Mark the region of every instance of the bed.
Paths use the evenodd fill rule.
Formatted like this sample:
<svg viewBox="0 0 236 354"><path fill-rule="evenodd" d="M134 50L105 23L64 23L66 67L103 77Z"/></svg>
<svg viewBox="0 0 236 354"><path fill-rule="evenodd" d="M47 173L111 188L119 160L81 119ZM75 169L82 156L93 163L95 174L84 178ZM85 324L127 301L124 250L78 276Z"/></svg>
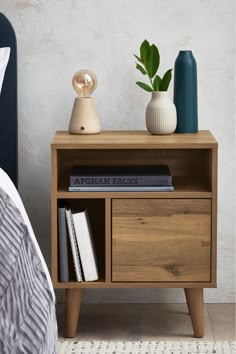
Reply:
<svg viewBox="0 0 236 354"><path fill-rule="evenodd" d="M17 189L17 131L16 66L16 41L13 29L7 18L0 13L0 82L0 116L2 129L0 136L0 354L21 353L40 354L52 354L57 353L57 327L55 311L55 296L49 272L33 231L31 224Z"/></svg>
<svg viewBox="0 0 236 354"><path fill-rule="evenodd" d="M0 165L8 174L15 185L17 186L18 181L17 170L18 169L17 162L17 53L16 38L14 30L12 26L6 17L0 13L0 48L4 48L9 47L11 51L9 61L6 68L4 79L0 96Z"/></svg>

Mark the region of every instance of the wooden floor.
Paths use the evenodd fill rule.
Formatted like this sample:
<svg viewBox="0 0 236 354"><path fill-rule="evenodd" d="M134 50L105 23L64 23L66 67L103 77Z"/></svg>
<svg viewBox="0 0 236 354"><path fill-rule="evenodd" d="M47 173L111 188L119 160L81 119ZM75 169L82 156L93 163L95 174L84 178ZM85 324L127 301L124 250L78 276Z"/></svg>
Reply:
<svg viewBox="0 0 236 354"><path fill-rule="evenodd" d="M120 341L151 340L196 340L193 336L191 321L187 311L187 306L184 304L82 304L79 322L77 340L89 340ZM205 304L205 335L202 339L198 338L197 340L206 340L213 341L217 340L222 341L236 340L235 335L235 304ZM57 304L57 313L59 332L59 336L63 338L64 332L64 304Z"/></svg>

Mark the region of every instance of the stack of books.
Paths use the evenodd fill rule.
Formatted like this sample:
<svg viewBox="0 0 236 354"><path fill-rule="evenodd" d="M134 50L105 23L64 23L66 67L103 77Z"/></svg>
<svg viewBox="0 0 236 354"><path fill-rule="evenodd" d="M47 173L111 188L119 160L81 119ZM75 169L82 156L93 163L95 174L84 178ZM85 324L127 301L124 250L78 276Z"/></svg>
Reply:
<svg viewBox="0 0 236 354"><path fill-rule="evenodd" d="M70 179L69 191L77 192L78 191L145 191L173 191L174 189L172 182L172 178L168 165L147 165L139 166L141 165L130 166L121 165L117 166L73 166Z"/></svg>
<svg viewBox="0 0 236 354"><path fill-rule="evenodd" d="M78 282L85 281L94 281L99 279L96 257L93 240L92 233L87 210L85 210L78 212L72 212L71 209L67 209L64 207L58 207L58 224L59 246L59 264L60 282L66 282L70 281L69 262L69 254L72 254L72 258L73 262L76 279Z"/></svg>

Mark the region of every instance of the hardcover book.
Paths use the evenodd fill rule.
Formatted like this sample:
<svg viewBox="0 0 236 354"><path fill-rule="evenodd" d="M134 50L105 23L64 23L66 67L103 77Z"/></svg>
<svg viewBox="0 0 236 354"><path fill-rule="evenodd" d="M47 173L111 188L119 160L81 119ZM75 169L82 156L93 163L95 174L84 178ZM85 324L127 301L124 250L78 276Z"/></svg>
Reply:
<svg viewBox="0 0 236 354"><path fill-rule="evenodd" d="M117 166L76 166L72 168L72 173L70 177L70 187L81 186L151 186L172 186L172 177L170 173L169 167L166 165L155 165L131 166L119 165Z"/></svg>
<svg viewBox="0 0 236 354"><path fill-rule="evenodd" d="M76 237L82 264L83 272L85 281L93 281L98 280L99 274L98 276L98 271L96 257L93 240L92 232L87 211L86 209L82 211L78 212L72 214L75 230Z"/></svg>
<svg viewBox="0 0 236 354"><path fill-rule="evenodd" d="M68 211L66 208L65 213L66 211L66 217L68 228L70 241L73 258L74 267L77 281L80 282L83 280L82 275L82 271L81 267L79 254L76 239L74 227L71 210L69 209Z"/></svg>

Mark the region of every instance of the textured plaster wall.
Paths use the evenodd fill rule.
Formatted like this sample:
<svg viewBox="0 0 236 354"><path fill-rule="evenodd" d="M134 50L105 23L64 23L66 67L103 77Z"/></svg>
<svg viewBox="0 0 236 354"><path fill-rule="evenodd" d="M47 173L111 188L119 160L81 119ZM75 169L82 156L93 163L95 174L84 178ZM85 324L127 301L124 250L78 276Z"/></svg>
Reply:
<svg viewBox="0 0 236 354"><path fill-rule="evenodd" d="M218 288L205 291L206 302L234 302L235 284L234 278L235 270L235 128L234 103L235 99L234 70L235 53L234 42L234 0L208 0L128 0L27 0L1 0L0 11L6 15L15 27L18 43L19 137L19 189L34 228L37 238L47 262L50 266L50 142L56 130L67 129L75 94L71 86L71 79L75 71L82 68L89 68L95 72L98 78L98 87L94 95L103 129L145 129L145 109L150 95L138 88L134 83L142 77L135 69L133 53L137 53L141 41L145 38L158 45L161 53L161 74L173 65L179 49L192 49L198 65L199 101L199 129L211 129L219 143L218 244ZM86 290L84 298L85 302L127 301L132 302L183 302L184 298L181 290L168 289L158 290ZM172 97L172 85L169 91Z"/></svg>

